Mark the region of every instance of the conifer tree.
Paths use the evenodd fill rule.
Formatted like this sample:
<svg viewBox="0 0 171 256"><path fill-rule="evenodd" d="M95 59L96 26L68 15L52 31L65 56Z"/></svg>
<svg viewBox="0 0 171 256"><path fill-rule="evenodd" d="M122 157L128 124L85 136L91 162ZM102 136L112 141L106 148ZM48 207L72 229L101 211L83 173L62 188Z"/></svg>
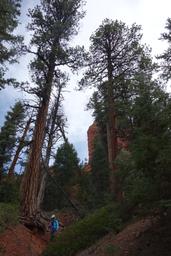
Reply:
<svg viewBox="0 0 171 256"><path fill-rule="evenodd" d="M61 185L63 185L71 182L75 175L76 176L79 172L78 173L79 165L79 161L76 150L75 150L73 145L68 142L66 142L60 146L57 151L56 158L54 165L60 177L60 181Z"/></svg>
<svg viewBox="0 0 171 256"><path fill-rule="evenodd" d="M108 149L108 160L111 171L111 191L113 194L117 194L117 187L114 173L116 172L115 160L118 152L117 145L117 109L116 102L118 98L123 96L128 97L129 93L130 80L135 78L135 74L139 71L142 60L146 58L146 51L145 47L141 46L140 42L142 35L140 32L140 27L134 24L128 28L125 23L106 19L102 23L92 36L90 37L91 42L89 60L89 67L80 83L80 88L87 86L93 86L97 88L103 101L106 114L107 145ZM142 65L140 69L144 69Z"/></svg>
<svg viewBox="0 0 171 256"><path fill-rule="evenodd" d="M49 177L46 188L45 196L44 201L44 207L49 210L52 210L56 208L61 208L66 206L71 205L71 201L69 199L70 188L74 185L80 173L79 161L76 150L75 151L74 146L67 141L61 145L60 146L57 150L55 161L53 168L53 180Z"/></svg>
<svg viewBox="0 0 171 256"><path fill-rule="evenodd" d="M23 106L21 102L17 102L11 109L6 115L4 124L1 128L0 135L0 179L2 179L2 176L5 169L6 169L5 166L11 159L12 154L13 150L16 145L17 138L16 135L18 130L18 126L19 126L24 117L24 110Z"/></svg>
<svg viewBox="0 0 171 256"><path fill-rule="evenodd" d="M6 84L13 85L13 86L18 84L17 83L15 79L10 78L6 79L5 74L7 70L7 64L16 62L18 56L21 52L21 46L22 38L23 37L14 35L13 30L18 26L19 20L18 22L18 17L20 14L20 6L21 0L1 0L0 3L0 91Z"/></svg>
<svg viewBox="0 0 171 256"><path fill-rule="evenodd" d="M98 204L99 203L103 204L105 199L105 194L106 196L108 192L109 194L109 170L107 160L107 155L102 141L101 136L98 135L95 140L94 143L94 150L91 165L92 169L91 172L92 182L95 192L94 197L96 197L96 208Z"/></svg>
<svg viewBox="0 0 171 256"><path fill-rule="evenodd" d="M171 179L170 168L171 162L170 158L171 150L171 99L168 93L163 90L156 81L150 80L149 81L141 79L141 87L139 87L139 92L132 102L129 113L132 124L131 127L131 139L130 152L126 154L121 153L119 157L120 174L122 182L122 186L124 190L126 199L135 204L147 204L159 201L160 200L169 200L171 195L170 190ZM143 82L146 84L143 86Z"/></svg>
<svg viewBox="0 0 171 256"><path fill-rule="evenodd" d="M74 48L69 46L69 43L72 37L77 34L79 21L84 15L82 8L83 0L42 0L40 4L33 9L29 13L32 20L28 27L33 33L33 38L32 36L29 52L32 52L35 56L34 60L31 62L30 66L32 73L32 79L35 85L35 87L30 88L29 92L32 93L38 97L39 104L33 136L33 142L31 146L28 163L23 180L22 185L21 212L21 221L26 225L30 227L35 226L42 228L45 228L43 217L41 214L40 203L41 194L45 191L40 185L42 177L40 161L41 157L42 148L45 136L45 130L50 99L52 90L54 85L58 84L58 80L62 75L60 67L65 65L71 68L73 71L82 66L84 53L83 48L77 46ZM36 48L36 52L32 50Z"/></svg>

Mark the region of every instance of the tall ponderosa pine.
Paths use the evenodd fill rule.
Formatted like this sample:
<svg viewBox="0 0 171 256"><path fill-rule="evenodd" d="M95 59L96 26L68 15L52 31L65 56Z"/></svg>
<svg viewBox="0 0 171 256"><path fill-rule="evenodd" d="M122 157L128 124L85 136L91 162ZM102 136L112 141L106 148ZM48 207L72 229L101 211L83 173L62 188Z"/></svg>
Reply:
<svg viewBox="0 0 171 256"><path fill-rule="evenodd" d="M7 84L11 85L15 85L17 84L15 80L10 78L8 79L5 78L5 74L7 70L6 64L13 63L17 60L17 57L20 53L22 38L22 37L14 35L13 33L14 29L18 26L18 17L20 14L20 4L21 0L1 0L0 3L0 91Z"/></svg>
<svg viewBox="0 0 171 256"><path fill-rule="evenodd" d="M32 20L28 27L33 32L33 36L31 42L32 47L37 49L36 53L29 49L29 51L35 53L35 59L31 62L32 78L36 85L35 88L31 88L29 91L39 97L39 107L36 119L34 133L28 163L23 180L22 185L21 216L23 223L29 226L35 226L44 228L44 222L41 216L40 201L41 195L44 191L41 186L42 191L40 191L40 184L42 175L40 165L42 147L45 136L45 130L49 105L52 89L54 84L57 84L61 74L60 67L66 65L74 70L83 65L83 58L84 52L82 48L78 47L73 48L69 47L69 43L73 36L77 34L79 21L84 15L81 8L83 3L83 0L42 0L41 5L37 6L32 10L30 12L30 16Z"/></svg>
<svg viewBox="0 0 171 256"><path fill-rule="evenodd" d="M125 23L106 19L90 38L91 41L89 63L89 67L80 83L80 87L89 86L95 86L102 92L104 100L106 112L107 137L109 166L112 171L111 174L111 190L113 193L117 193L116 184L114 174L116 167L114 161L116 157L118 149L117 148L116 106L115 103L116 99L122 94L127 92L129 83L126 82L134 77L139 68L140 59L143 55L143 50L140 44L140 40L142 36L140 32L140 27L134 24L130 27L127 27Z"/></svg>
<svg viewBox="0 0 171 256"><path fill-rule="evenodd" d="M17 102L11 110L6 115L4 124L1 128L0 135L0 180L1 180L3 172L5 168L5 166L11 159L12 154L13 150L16 145L17 138L16 135L18 130L18 126L19 126L24 117L24 110L23 106L21 102Z"/></svg>

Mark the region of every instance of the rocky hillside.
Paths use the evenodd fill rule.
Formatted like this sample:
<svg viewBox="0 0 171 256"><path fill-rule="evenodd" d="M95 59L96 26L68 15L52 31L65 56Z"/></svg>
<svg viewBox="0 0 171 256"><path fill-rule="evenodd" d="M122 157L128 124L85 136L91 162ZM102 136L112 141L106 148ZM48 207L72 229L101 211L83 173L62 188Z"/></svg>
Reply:
<svg viewBox="0 0 171 256"><path fill-rule="evenodd" d="M151 217L153 218L146 218L129 225L121 232L115 236L112 234L108 235L99 241L99 242L88 249L76 255L79 256L108 256L112 255L119 256L154 256L152 255L159 256L170 256L171 248L171 228L170 215L166 214L166 216L162 219Z"/></svg>

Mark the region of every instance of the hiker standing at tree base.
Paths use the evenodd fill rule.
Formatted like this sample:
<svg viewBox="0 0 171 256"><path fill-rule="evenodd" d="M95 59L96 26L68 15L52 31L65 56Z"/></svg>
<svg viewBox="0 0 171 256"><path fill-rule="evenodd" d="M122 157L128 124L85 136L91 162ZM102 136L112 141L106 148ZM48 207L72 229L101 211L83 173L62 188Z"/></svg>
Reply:
<svg viewBox="0 0 171 256"><path fill-rule="evenodd" d="M56 234L59 228L59 221L57 220L55 215L54 214L51 216L51 220L49 226L51 234L50 239L51 241L54 240Z"/></svg>

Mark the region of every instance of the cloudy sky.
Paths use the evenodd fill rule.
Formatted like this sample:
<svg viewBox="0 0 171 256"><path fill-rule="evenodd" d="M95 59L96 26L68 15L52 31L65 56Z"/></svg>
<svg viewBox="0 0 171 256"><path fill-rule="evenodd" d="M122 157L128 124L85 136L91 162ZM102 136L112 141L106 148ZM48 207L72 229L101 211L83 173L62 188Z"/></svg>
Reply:
<svg viewBox="0 0 171 256"><path fill-rule="evenodd" d="M98 27L101 23L103 19L108 18L121 20L129 25L136 23L142 26L143 38L143 42L152 47L153 56L163 52L166 46L164 42L159 41L160 35L164 30L166 19L171 16L170 12L171 8L171 0L91 0L87 0L87 3L85 7L86 13L85 18L81 21L80 32L75 41L76 44L84 45L88 50L89 44L89 37ZM86 105L90 96L91 92L87 91L82 92L74 91L75 86L76 88L78 77L71 75L71 79L66 90L70 91L65 94L64 110L68 120L68 134L69 140L74 144L79 156L83 161L87 156L87 130L93 121L90 111L86 111ZM2 124L6 112L19 96L24 98L24 94L20 94L11 88L8 88L0 92L0 124ZM29 80L29 74L27 70L27 66L29 61L29 57L22 57L19 64L10 69L10 73L20 80ZM25 28L27 21L26 13L28 8L32 8L36 0L23 0L22 9L21 24L18 30L19 33L23 33L26 37L26 41L30 38Z"/></svg>

